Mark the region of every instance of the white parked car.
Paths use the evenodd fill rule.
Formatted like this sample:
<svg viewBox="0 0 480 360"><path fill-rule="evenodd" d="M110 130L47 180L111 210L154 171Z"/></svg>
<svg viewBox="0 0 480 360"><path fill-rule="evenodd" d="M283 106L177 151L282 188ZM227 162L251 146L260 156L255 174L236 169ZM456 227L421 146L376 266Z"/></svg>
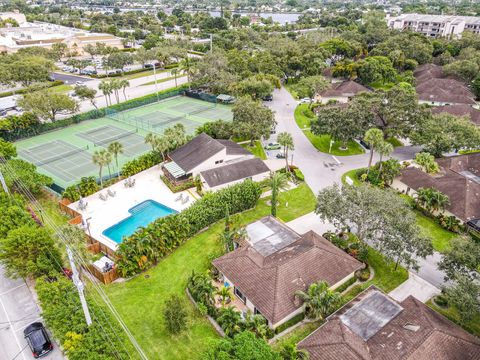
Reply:
<svg viewBox="0 0 480 360"><path fill-rule="evenodd" d="M309 103L313 100L307 97L305 98L300 99L299 103L301 104L308 103Z"/></svg>

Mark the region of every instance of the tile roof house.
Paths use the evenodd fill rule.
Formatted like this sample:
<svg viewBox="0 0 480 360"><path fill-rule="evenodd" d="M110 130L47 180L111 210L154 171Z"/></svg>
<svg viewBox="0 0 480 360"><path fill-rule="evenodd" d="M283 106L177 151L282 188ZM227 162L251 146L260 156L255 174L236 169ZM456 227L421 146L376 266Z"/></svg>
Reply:
<svg viewBox="0 0 480 360"><path fill-rule="evenodd" d="M428 174L417 167L411 166L401 171L401 175L392 183L392 187L409 194L411 190L415 191L422 187L425 188L431 187L440 191L449 197L450 204L446 209L449 213L466 222L471 220L480 218L480 153L470 154L437 159L437 163L441 169L439 173L434 175Z"/></svg>
<svg viewBox="0 0 480 360"><path fill-rule="evenodd" d="M317 95L318 100L322 103L326 103L330 101L334 100L340 103L346 103L354 96L361 92L371 91L364 86L356 82L351 80L347 80L339 83L332 83L330 88L322 92Z"/></svg>
<svg viewBox="0 0 480 360"><path fill-rule="evenodd" d="M267 320L270 327L275 328L303 311L303 305L295 294L297 290L306 291L311 284L323 280L327 282L332 290L354 276L354 272L364 267L363 263L350 256L321 236L312 231L299 235L275 218L268 216L247 226L248 238L245 245L216 259L212 262L223 278L225 284L234 288L234 294L254 313L261 313Z"/></svg>
<svg viewBox="0 0 480 360"><path fill-rule="evenodd" d="M192 177L200 176L206 190L216 190L243 180L247 178L251 178L255 181L260 181L269 175L269 169L262 160L256 158L247 150L231 140L214 139L204 133L202 133L174 151L168 154L168 160L163 166L164 174L172 181L177 183Z"/></svg>
<svg viewBox="0 0 480 360"><path fill-rule="evenodd" d="M448 113L455 116L467 116L472 122L478 126L480 126L480 110L475 108L470 105L464 104L459 104L457 105L439 106L431 109L432 113L436 114L443 113Z"/></svg>
<svg viewBox="0 0 480 360"><path fill-rule="evenodd" d="M446 76L443 72L442 67L434 64L425 64L418 66L414 73L417 82L416 89L419 99L419 103L423 103L436 106L455 105L476 105L475 97L468 87L461 81L452 76Z"/></svg>
<svg viewBox="0 0 480 360"><path fill-rule="evenodd" d="M412 296L408 297L401 302L397 302L373 286L371 286L335 313L328 317L326 322L310 335L298 343L298 348L306 350L309 354L310 360L474 360L480 359L480 339L468 333Z"/></svg>

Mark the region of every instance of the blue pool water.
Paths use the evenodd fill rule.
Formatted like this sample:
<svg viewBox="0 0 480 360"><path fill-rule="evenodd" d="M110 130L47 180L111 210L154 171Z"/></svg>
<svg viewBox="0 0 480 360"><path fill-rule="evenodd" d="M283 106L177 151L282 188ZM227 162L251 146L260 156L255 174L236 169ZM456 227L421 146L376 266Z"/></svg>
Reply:
<svg viewBox="0 0 480 360"><path fill-rule="evenodd" d="M130 216L105 230L104 230L102 234L117 243L121 243L123 238L132 234L139 228L147 225L157 219L177 212L176 211L153 200L147 200L129 209Z"/></svg>

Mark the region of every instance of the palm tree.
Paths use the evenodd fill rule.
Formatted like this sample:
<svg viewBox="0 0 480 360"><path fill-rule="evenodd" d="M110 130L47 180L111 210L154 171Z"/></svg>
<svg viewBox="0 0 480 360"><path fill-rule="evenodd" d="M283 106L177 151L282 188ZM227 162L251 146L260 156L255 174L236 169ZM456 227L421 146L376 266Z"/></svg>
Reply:
<svg viewBox="0 0 480 360"><path fill-rule="evenodd" d="M384 136L383 132L379 129L375 128L370 128L372 129L367 130L364 137L364 141L370 146L370 155L368 165L367 175L369 173L373 159L374 151L378 146L380 144L384 142Z"/></svg>
<svg viewBox="0 0 480 360"><path fill-rule="evenodd" d="M309 359L309 355L307 351L303 349L301 350L297 348L296 344L286 344L280 351L280 355L283 360L307 360Z"/></svg>
<svg viewBox="0 0 480 360"><path fill-rule="evenodd" d="M384 156L389 156L394 150L394 146L386 141L382 141L381 143L377 145L377 152L378 152L380 156L379 163L379 171L377 176L377 180L380 175L382 170L383 162L383 160L382 162Z"/></svg>
<svg viewBox="0 0 480 360"><path fill-rule="evenodd" d="M420 188L417 190L416 197L417 203L421 204L427 211L432 212L443 210L450 204L449 197L441 192L433 188Z"/></svg>
<svg viewBox="0 0 480 360"><path fill-rule="evenodd" d="M217 290L216 294L220 296L222 306L225 306L228 300L231 300L232 296L231 291L229 287L223 286L222 288Z"/></svg>
<svg viewBox="0 0 480 360"><path fill-rule="evenodd" d="M111 100L110 95L111 97L112 91L111 82L103 80L102 80L98 86L98 89L102 92L106 99L107 106L110 106L111 104Z"/></svg>
<svg viewBox="0 0 480 360"><path fill-rule="evenodd" d="M111 143L108 145L108 151L114 156L117 170L118 176L120 175L118 161L118 155L124 153L123 145L120 142L116 141Z"/></svg>
<svg viewBox="0 0 480 360"><path fill-rule="evenodd" d="M107 165L109 174L109 178L110 180L112 176L111 174L111 170L110 165L112 162L112 154L107 150L106 150L104 155L105 159L104 158L106 166Z"/></svg>
<svg viewBox="0 0 480 360"><path fill-rule="evenodd" d="M179 72L178 68L173 68L170 72L174 77L175 83L175 87L177 87L177 76Z"/></svg>
<svg viewBox="0 0 480 360"><path fill-rule="evenodd" d="M311 284L306 292L298 291L294 294L304 301L306 314L307 316L316 320L323 319L334 309L341 299L341 295L330 290L326 281L320 281L320 282Z"/></svg>
<svg viewBox="0 0 480 360"><path fill-rule="evenodd" d="M148 133L145 137L145 143L150 145L152 147L152 151L155 151L156 140L158 136L156 134L152 133Z"/></svg>
<svg viewBox="0 0 480 360"><path fill-rule="evenodd" d="M259 314L253 315L251 311L248 309L244 322L244 329L252 332L256 334L257 336L266 340L267 336L268 328L266 320L263 316Z"/></svg>
<svg viewBox="0 0 480 360"><path fill-rule="evenodd" d="M193 67L192 61L187 55L179 64L179 70L187 75L187 82L190 82L190 77L192 73Z"/></svg>
<svg viewBox="0 0 480 360"><path fill-rule="evenodd" d="M291 134L287 132L282 132L278 134L277 140L279 144L283 146L284 155L286 163L286 170L289 171L288 160L288 151L290 150L294 150L294 145L293 138Z"/></svg>
<svg viewBox="0 0 480 360"><path fill-rule="evenodd" d="M271 215L276 217L277 203L278 194L281 190L285 190L288 186L288 180L285 174L278 172L271 172L269 180L269 186L271 190Z"/></svg>
<svg viewBox="0 0 480 360"><path fill-rule="evenodd" d="M217 321L224 331L227 336L231 337L241 330L239 324L241 320L241 316L240 312L236 311L233 306L225 308L221 308L219 311L219 316L217 317Z"/></svg>
<svg viewBox="0 0 480 360"><path fill-rule="evenodd" d="M126 93L126 88L130 86L130 85L129 81L125 79L121 79L119 82L119 85L122 89L125 100L125 101L127 100Z"/></svg>
<svg viewBox="0 0 480 360"><path fill-rule="evenodd" d="M95 151L92 157L92 160L95 165L99 166L99 174L101 186L103 189L103 182L102 173L103 167L109 163L107 155L108 153L109 152L105 149L101 149L103 150L99 150Z"/></svg>

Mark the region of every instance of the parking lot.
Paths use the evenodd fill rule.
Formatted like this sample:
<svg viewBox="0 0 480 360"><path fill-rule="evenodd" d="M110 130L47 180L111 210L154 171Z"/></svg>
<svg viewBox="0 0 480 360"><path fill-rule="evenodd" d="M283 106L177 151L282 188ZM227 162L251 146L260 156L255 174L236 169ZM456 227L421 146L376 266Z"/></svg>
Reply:
<svg viewBox="0 0 480 360"><path fill-rule="evenodd" d="M80 81L84 82L91 81L94 79L88 77L75 75L61 73L59 72L54 72L49 75L51 76L53 80L59 80L63 81L67 84L75 84L75 82Z"/></svg>
<svg viewBox="0 0 480 360"><path fill-rule="evenodd" d="M26 284L22 279L12 280L5 276L3 267L0 266L0 360L21 359L34 359L34 358L23 336L23 329L32 322L41 321L40 310L35 302L32 294ZM44 357L45 359L54 360L63 360L64 358L58 348L58 344L54 344L54 350Z"/></svg>

